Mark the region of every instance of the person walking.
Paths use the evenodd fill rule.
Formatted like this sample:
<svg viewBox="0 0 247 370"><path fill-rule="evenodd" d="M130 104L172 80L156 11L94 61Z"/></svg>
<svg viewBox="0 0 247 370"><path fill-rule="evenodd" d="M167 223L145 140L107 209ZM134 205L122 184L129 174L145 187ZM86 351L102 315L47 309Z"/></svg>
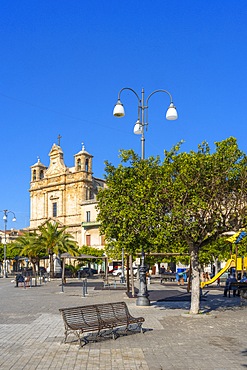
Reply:
<svg viewBox="0 0 247 370"><path fill-rule="evenodd" d="M230 297L230 290L234 291L233 292L233 297L235 297L236 296L237 288L236 286L231 286L232 283L237 283L236 275L234 274L230 276L230 281L229 294Z"/></svg>

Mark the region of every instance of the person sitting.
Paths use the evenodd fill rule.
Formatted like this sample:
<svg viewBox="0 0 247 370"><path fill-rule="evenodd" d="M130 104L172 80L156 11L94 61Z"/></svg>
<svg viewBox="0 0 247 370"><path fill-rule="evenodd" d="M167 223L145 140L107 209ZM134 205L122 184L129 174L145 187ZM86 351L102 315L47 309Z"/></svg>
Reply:
<svg viewBox="0 0 247 370"><path fill-rule="evenodd" d="M240 281L241 282L247 282L247 275L245 271L242 278Z"/></svg>
<svg viewBox="0 0 247 370"><path fill-rule="evenodd" d="M160 267L160 274L164 274L166 271L165 267Z"/></svg>

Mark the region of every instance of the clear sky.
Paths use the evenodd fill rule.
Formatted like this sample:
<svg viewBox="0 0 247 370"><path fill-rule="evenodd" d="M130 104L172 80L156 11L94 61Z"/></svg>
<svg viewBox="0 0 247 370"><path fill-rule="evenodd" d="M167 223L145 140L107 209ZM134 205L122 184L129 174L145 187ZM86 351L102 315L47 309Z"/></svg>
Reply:
<svg viewBox="0 0 247 370"><path fill-rule="evenodd" d="M64 152L65 164L69 167L73 166L75 154L80 151L82 141L87 151L94 156L93 163L94 177L104 177L104 161L108 160L117 166L119 149L133 149L141 155L140 136L132 134L137 115L137 99L133 93L126 91L121 95L125 106L126 116L120 120L112 116L112 112L119 90L124 87L131 87L140 95L143 87L147 96L156 89L166 89L172 94L180 118L176 121L165 121L165 113L170 100L166 94L156 94L149 101L149 127L146 133L146 156L157 155L163 158L164 149L169 149L182 139L186 140L181 150L187 151L196 150L199 143L206 140L214 150L214 142L233 136L237 138L240 148L247 153L247 109L247 0L142 0L138 1L94 0L0 0L0 105L1 155L0 210L8 209L15 212L18 221L14 223L8 218L8 227L20 228L29 226L29 200L30 166L37 162L38 155L43 164L49 165L49 152L58 135L62 135L61 146ZM0 221L0 230L5 226Z"/></svg>

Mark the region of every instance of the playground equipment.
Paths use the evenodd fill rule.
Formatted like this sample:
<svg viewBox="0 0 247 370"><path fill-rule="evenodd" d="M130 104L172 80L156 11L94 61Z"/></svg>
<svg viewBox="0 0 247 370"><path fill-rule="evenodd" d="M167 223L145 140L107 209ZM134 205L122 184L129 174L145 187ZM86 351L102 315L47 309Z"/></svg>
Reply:
<svg viewBox="0 0 247 370"><path fill-rule="evenodd" d="M220 276L231 268L235 268L236 270L240 272L247 271L247 257L243 256L238 258L237 247L236 245L236 254L231 256L231 258L227 261L225 266L214 276L209 280L207 281L201 282L200 286L202 288L215 282ZM243 237L247 236L247 233L244 231L239 231L227 239L226 240L232 243L237 245L242 239Z"/></svg>
<svg viewBox="0 0 247 370"><path fill-rule="evenodd" d="M213 283L224 273L230 268L233 267L235 267L235 259L232 258L228 260L224 268L223 268L214 276L209 280L207 281L201 282L201 288L205 288L204 287Z"/></svg>
<svg viewBox="0 0 247 370"><path fill-rule="evenodd" d="M247 271L247 257L240 257L232 256L226 263L226 265L214 276L209 280L207 281L201 282L200 286L202 288L215 282L222 274L226 272L231 268L235 268L237 272L246 271Z"/></svg>

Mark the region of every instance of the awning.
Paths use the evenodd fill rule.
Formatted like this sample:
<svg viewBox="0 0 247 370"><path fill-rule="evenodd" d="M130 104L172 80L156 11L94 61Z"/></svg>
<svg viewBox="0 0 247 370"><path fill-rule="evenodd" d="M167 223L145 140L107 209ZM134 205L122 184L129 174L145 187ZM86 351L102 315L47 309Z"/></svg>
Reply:
<svg viewBox="0 0 247 370"><path fill-rule="evenodd" d="M89 255L83 254L82 254L78 256L72 256L72 255L68 253L64 253L60 255L60 258L66 259L64 258L79 259L92 259L105 258L105 256L100 257L96 256Z"/></svg>

